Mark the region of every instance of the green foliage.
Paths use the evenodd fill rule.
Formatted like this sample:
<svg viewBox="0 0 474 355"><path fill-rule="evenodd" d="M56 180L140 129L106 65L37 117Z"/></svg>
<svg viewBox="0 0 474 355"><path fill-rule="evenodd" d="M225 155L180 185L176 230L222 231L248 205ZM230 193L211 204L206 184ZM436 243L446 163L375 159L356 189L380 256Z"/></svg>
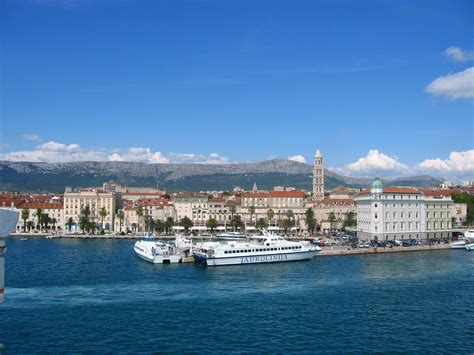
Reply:
<svg viewBox="0 0 474 355"><path fill-rule="evenodd" d="M355 217L355 213L351 211L350 211L345 214L345 218L343 224L343 228L350 226L355 226L357 223Z"/></svg>
<svg viewBox="0 0 474 355"><path fill-rule="evenodd" d="M163 227L168 235L170 233L172 228L174 225L174 220L170 217L168 217L164 223Z"/></svg>
<svg viewBox="0 0 474 355"><path fill-rule="evenodd" d="M25 208L27 209L22 209L21 214L21 218L24 222L24 224L23 231L26 232L27 222L27 220L29 216L29 209Z"/></svg>
<svg viewBox="0 0 474 355"><path fill-rule="evenodd" d="M474 195L471 195L467 193L454 193L453 192L452 197L454 203L466 203L467 205L467 214L465 224L469 226L474 224Z"/></svg>
<svg viewBox="0 0 474 355"><path fill-rule="evenodd" d="M266 220L264 219L266 218L259 218L256 223L256 227L261 229L269 227L268 226L268 224Z"/></svg>
<svg viewBox="0 0 474 355"><path fill-rule="evenodd" d="M279 224L280 224L280 228L283 228L286 234L287 232L288 234L288 229L291 227L292 223L293 222L289 219L288 218L281 220Z"/></svg>
<svg viewBox="0 0 474 355"><path fill-rule="evenodd" d="M316 221L314 216L314 212L312 208L308 208L305 213L307 228L308 228L308 232L312 235L314 234L314 232L316 225Z"/></svg>
<svg viewBox="0 0 474 355"><path fill-rule="evenodd" d="M268 209L266 215L267 213L267 217L268 223L269 225L273 219L275 214L273 210L274 209L269 208L271 209Z"/></svg>
<svg viewBox="0 0 474 355"><path fill-rule="evenodd" d="M180 220L180 221L179 225L185 228L186 235L187 234L189 233L189 229L193 226L193 222L186 216Z"/></svg>
<svg viewBox="0 0 474 355"><path fill-rule="evenodd" d="M210 218L206 223L206 227L210 229L211 231L212 233L216 227L217 229L218 224L217 220L213 218Z"/></svg>

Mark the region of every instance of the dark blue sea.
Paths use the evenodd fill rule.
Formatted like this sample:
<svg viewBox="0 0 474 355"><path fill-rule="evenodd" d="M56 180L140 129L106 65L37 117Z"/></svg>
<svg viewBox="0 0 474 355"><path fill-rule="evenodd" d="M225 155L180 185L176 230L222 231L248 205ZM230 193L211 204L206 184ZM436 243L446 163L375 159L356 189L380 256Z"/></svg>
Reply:
<svg viewBox="0 0 474 355"><path fill-rule="evenodd" d="M134 256L132 240L75 240L32 238L25 241L9 237L7 241L5 303L0 306L0 353L116 353L186 352L209 353L324 353L397 352L474 353L474 253L459 250L337 257L319 257L307 262L212 268L197 267L191 264L165 265L151 265Z"/></svg>

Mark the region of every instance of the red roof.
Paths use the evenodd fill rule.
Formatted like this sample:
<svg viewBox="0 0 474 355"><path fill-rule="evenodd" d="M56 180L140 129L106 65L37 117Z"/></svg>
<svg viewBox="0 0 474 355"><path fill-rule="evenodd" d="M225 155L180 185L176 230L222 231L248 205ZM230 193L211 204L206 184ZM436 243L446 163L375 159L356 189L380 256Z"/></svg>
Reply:
<svg viewBox="0 0 474 355"><path fill-rule="evenodd" d="M421 189L422 193L426 196L440 196L438 197L444 196L448 197L451 196L452 191L451 190L441 189Z"/></svg>
<svg viewBox="0 0 474 355"><path fill-rule="evenodd" d="M400 194L420 194L422 193L418 190L413 188L405 187L388 186L383 188L383 193L387 193L387 194L391 193ZM361 191L357 194L369 194L371 193L371 189L365 189Z"/></svg>
<svg viewBox="0 0 474 355"><path fill-rule="evenodd" d="M22 205L21 206L22 209L26 208L31 209L63 209L63 205L61 204L46 203L36 202L29 202Z"/></svg>

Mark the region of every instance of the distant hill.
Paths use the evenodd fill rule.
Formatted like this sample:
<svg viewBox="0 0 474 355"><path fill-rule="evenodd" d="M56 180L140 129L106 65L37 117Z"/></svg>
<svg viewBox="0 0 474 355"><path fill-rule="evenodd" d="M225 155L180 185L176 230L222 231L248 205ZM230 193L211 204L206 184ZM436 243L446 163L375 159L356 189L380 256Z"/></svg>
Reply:
<svg viewBox="0 0 474 355"><path fill-rule="evenodd" d="M266 161L254 163L212 165L208 164L152 164L128 162L83 162L61 163L41 163L0 161L0 191L14 191L37 192L45 191L58 193L64 191L65 186L82 187L102 186L103 181L113 180L126 186L155 187L171 192L182 191L231 190L234 186L239 186L245 189L250 189L255 181L260 189L269 189L275 186L291 186L302 189L311 190L312 166L292 161L279 159L275 159ZM339 185L354 187L366 187L370 185L372 179L346 177L326 170L325 183L328 190ZM418 176L386 180L386 182L394 185L422 187L438 186L442 181L429 176Z"/></svg>

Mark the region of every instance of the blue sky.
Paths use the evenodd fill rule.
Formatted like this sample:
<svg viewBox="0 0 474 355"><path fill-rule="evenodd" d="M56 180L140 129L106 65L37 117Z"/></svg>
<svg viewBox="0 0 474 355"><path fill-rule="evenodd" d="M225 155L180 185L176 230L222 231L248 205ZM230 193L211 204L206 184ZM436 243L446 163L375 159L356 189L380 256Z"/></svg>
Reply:
<svg viewBox="0 0 474 355"><path fill-rule="evenodd" d="M472 1L303 1L187 0L181 1L113 0L6 0L2 14L1 159L40 161L123 160L154 162L210 162L214 163L258 161L275 157L311 161L317 147L321 149L329 166L341 172L361 176L429 173L454 179L474 178L474 43L474 6Z"/></svg>

